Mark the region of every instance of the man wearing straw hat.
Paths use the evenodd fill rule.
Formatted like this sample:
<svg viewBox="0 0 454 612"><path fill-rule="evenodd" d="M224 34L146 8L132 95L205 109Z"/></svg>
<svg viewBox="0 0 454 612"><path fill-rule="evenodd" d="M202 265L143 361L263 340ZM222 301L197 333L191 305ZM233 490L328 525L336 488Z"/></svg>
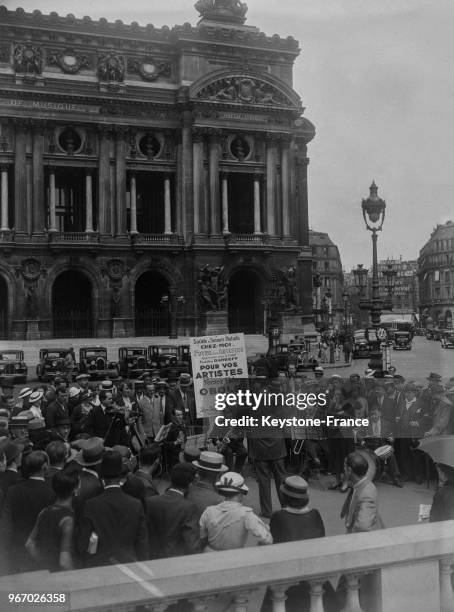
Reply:
<svg viewBox="0 0 454 612"><path fill-rule="evenodd" d="M199 511L199 517L208 506L215 505L223 501L223 499L215 490L214 485L220 474L228 469L224 464L224 456L218 453L206 451L202 451L199 458L191 462L198 469L198 478L190 487L187 499L195 504Z"/></svg>

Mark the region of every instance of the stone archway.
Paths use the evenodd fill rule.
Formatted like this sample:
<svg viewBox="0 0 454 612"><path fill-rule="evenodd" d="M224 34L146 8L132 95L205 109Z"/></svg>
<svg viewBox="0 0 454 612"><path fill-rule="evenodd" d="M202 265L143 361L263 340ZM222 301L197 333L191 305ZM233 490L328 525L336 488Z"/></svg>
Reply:
<svg viewBox="0 0 454 612"><path fill-rule="evenodd" d="M89 338L94 336L92 304L93 290L90 278L81 271L72 269L61 272L56 278L53 284L52 291L53 337L58 338Z"/></svg>
<svg viewBox="0 0 454 612"><path fill-rule="evenodd" d="M264 284L262 279L258 273L251 269L241 268L233 273L229 279L228 296L228 324L230 333L241 332L249 334L263 334L264 330L264 318L262 300L264 289Z"/></svg>
<svg viewBox="0 0 454 612"><path fill-rule="evenodd" d="M149 270L142 273L136 280L134 291L134 298L135 336L168 336L170 332L170 289L168 280L164 275L154 270Z"/></svg>

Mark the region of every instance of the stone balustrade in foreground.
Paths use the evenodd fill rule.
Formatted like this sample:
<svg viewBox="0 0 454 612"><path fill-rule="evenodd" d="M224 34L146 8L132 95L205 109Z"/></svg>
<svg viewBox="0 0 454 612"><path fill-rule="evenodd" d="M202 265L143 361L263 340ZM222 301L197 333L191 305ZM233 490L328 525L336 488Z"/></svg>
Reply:
<svg viewBox="0 0 454 612"><path fill-rule="evenodd" d="M384 530L371 533L337 536L291 543L152 561L51 574L40 572L0 578L0 592L70 592L70 604L57 610L133 612L137 606L147 606L141 611L162 612L181 599L192 601L196 612L221 610L216 599L232 596L234 612L258 611L260 599L256 595L258 590L269 584L273 595L273 612L285 612L285 592L288 587L304 579L311 584L311 612L323 612L322 593L324 582L331 578L335 584L340 573L346 577L347 591L344 612L361 612L358 585L367 576L367 612L454 612L454 597L451 579L454 556L454 521L430 524L422 524Z"/></svg>

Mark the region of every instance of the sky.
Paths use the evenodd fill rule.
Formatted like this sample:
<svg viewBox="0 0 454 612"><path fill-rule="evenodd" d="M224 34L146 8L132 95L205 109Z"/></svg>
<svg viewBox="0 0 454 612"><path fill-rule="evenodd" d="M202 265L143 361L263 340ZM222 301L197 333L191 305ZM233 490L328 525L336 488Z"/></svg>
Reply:
<svg viewBox="0 0 454 612"><path fill-rule="evenodd" d="M310 225L312 229L327 232L339 248L344 269L349 270L358 263L371 264L371 241L362 219L361 200L369 196L369 186L374 179L387 205L384 227L378 242L380 259L392 258L415 259L436 225L454 218L454 116L454 1L445 0L248 0L247 25L255 25L267 34L291 35L299 41L302 52L294 67L294 87L302 99L306 117L314 123L317 133L308 150L310 161L308 172ZM77 17L88 15L94 18L121 19L125 22L153 23L156 27L191 22L194 26L198 19L193 0L135 0L129 4L119 0L18 0L2 0L10 10L20 5L27 11L38 9L45 13L56 11L61 15L72 13Z"/></svg>

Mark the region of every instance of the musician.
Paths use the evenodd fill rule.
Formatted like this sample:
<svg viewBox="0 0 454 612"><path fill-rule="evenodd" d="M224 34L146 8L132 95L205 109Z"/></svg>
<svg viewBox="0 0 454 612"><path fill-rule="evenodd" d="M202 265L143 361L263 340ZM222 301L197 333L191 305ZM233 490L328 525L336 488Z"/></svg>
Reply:
<svg viewBox="0 0 454 612"><path fill-rule="evenodd" d="M177 407L173 414L169 431L163 443L163 447L167 466L170 469L179 462L179 456L184 447L184 444L187 438L186 427L184 423L183 411Z"/></svg>
<svg viewBox="0 0 454 612"><path fill-rule="evenodd" d="M123 410L114 404L112 392L104 390L100 390L99 395L100 405L93 407L87 417L86 424L86 429L91 437L98 437L103 439L106 446L123 445L128 447L129 439L126 427L126 418Z"/></svg>
<svg viewBox="0 0 454 612"><path fill-rule="evenodd" d="M376 406L370 410L369 424L367 427L361 428L357 431L357 438L361 445L375 452L377 449L386 445L393 446L394 440L390 423L386 420L382 418L379 408ZM394 486L401 488L402 486L398 478L399 470L393 449L392 454L386 457L377 456L382 463L383 470L383 474L387 474L390 478Z"/></svg>

